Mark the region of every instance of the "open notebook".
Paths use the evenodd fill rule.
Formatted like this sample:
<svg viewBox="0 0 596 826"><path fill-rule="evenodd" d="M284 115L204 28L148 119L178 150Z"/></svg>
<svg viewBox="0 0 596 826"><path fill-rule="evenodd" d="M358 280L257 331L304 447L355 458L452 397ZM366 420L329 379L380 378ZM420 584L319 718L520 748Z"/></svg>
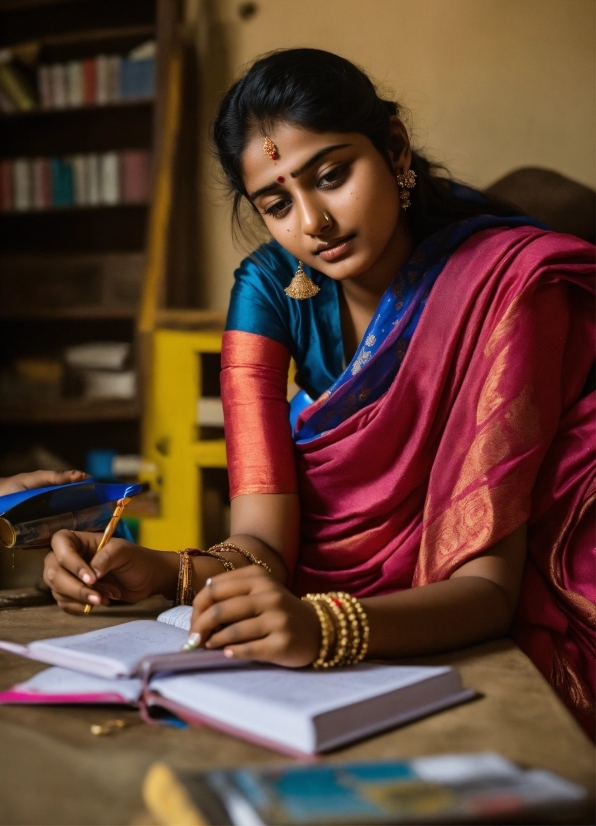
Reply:
<svg viewBox="0 0 596 826"><path fill-rule="evenodd" d="M164 612L156 621L136 621L76 635L34 642L26 646L0 642L2 649L57 666L46 670L0 694L0 703L118 703L139 705L149 720L155 709L165 708L191 724L206 724L291 754L310 754L325 751L470 699L475 693L463 687L459 675L449 667L410 666L364 663L331 671L318 671L311 668L292 669L228 659L219 651L179 652L187 637L191 608L181 607Z"/></svg>
<svg viewBox="0 0 596 826"><path fill-rule="evenodd" d="M192 611L191 606L179 606L163 612L156 620L138 620L79 634L37 641L25 646L0 640L0 649L42 662L104 678L113 679L138 675L142 665L154 664L152 670L179 670L237 666L238 662L225 657L221 651L210 651L203 649L193 652L182 652L181 648L187 639Z"/></svg>

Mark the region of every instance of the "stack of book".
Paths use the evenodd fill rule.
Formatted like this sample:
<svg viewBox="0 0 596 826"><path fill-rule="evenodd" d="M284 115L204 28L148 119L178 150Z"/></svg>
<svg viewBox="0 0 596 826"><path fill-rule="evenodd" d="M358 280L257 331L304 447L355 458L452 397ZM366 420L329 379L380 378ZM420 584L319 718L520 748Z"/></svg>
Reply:
<svg viewBox="0 0 596 826"><path fill-rule="evenodd" d="M63 63L42 64L37 67L37 84L29 78L28 74L20 64L10 60L0 61L0 111L9 114L37 109L60 109L147 99L155 95L155 41L148 41L135 49L126 56L116 55L100 55L81 60L74 60Z"/></svg>
<svg viewBox="0 0 596 826"><path fill-rule="evenodd" d="M90 400L111 399L130 400L136 396L136 372L129 367L131 360L131 344L127 342L119 342L99 341L67 347L64 351L64 360L72 375L78 377L82 390L83 398Z"/></svg>
<svg viewBox="0 0 596 826"><path fill-rule="evenodd" d="M144 150L129 150L121 152L95 153L65 157L8 159L0 161L0 212L41 210L59 207L110 205L148 202L150 193L150 153Z"/></svg>

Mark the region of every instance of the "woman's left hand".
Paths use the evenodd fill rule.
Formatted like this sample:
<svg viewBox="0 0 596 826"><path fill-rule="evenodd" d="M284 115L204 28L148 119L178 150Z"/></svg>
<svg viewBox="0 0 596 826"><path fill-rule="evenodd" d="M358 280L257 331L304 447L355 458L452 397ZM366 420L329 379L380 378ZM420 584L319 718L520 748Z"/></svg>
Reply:
<svg viewBox="0 0 596 826"><path fill-rule="evenodd" d="M311 605L295 596L259 566L251 565L211 578L194 599L189 641L193 646L202 645L208 649L223 648L226 656L262 661L288 667L299 667L309 665L317 658L320 645L320 626L316 613Z"/></svg>

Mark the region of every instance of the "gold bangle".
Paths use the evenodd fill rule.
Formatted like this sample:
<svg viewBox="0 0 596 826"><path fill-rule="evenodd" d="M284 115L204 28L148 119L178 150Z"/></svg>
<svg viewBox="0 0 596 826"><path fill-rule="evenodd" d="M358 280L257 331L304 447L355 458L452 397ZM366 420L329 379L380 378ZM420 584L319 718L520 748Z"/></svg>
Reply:
<svg viewBox="0 0 596 826"><path fill-rule="evenodd" d="M348 665L357 662L356 658L361 646L361 636L360 627L356 613L349 600L345 599L347 595L343 592L331 592L329 595L331 599L336 601L341 607L346 618L350 640L350 645L349 649L344 656L342 664Z"/></svg>
<svg viewBox="0 0 596 826"><path fill-rule="evenodd" d="M313 661L312 666L316 668L324 667L328 655L331 642L331 638L332 622L329 616L317 599L310 598L307 596L301 599L310 603L313 607L317 615L321 631L321 643L317 658Z"/></svg>
<svg viewBox="0 0 596 826"><path fill-rule="evenodd" d="M226 571L231 571L236 569L233 563L215 551L189 548L177 551L180 558L178 577L175 600L175 605L192 605L196 592L192 586L192 565L190 559L193 556L210 556L217 559L223 566Z"/></svg>
<svg viewBox="0 0 596 826"><path fill-rule="evenodd" d="M370 630L366 614L360 602L346 592L332 592L317 594L308 594L302 598L314 605L321 627L322 640L319 655L313 666L317 668L329 668L340 665L353 665L361 661L367 653Z"/></svg>
<svg viewBox="0 0 596 826"><path fill-rule="evenodd" d="M211 549L200 551L201 555L210 556L218 560L223 566L226 571L232 571L236 569L233 563L229 560L228 560L219 553Z"/></svg>
<svg viewBox="0 0 596 826"><path fill-rule="evenodd" d="M355 664L361 661L365 657L368 647L368 643L370 630L366 614L361 604L356 598L345 592L333 592L330 596L337 599L346 606L345 609L348 621L352 630L352 643L350 652L345 660L345 664Z"/></svg>
<svg viewBox="0 0 596 826"><path fill-rule="evenodd" d="M242 548L234 543L225 541L212 546L209 551L219 550L220 551L231 551L240 554L253 564L263 567L268 573L272 574L271 568L263 561L258 558L249 551Z"/></svg>
<svg viewBox="0 0 596 826"><path fill-rule="evenodd" d="M346 595L352 603L354 609L358 617L362 632L362 640L360 650L357 655L356 663L364 659L368 650L370 631L367 615L360 601L350 595Z"/></svg>
<svg viewBox="0 0 596 826"><path fill-rule="evenodd" d="M192 566L190 562L189 554L185 551L176 551L179 555L179 567L175 600L175 605L192 605L195 594L192 584Z"/></svg>

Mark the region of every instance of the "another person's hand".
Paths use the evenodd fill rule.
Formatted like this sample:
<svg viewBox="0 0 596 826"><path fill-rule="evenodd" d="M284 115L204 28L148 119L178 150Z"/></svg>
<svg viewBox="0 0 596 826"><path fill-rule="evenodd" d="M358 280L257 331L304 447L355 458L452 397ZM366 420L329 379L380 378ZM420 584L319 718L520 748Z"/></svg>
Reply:
<svg viewBox="0 0 596 826"><path fill-rule="evenodd" d="M22 491L49 486L67 484L82 481L90 477L86 473L77 470L59 471L40 470L38 471L18 474L10 477L0 478L0 496Z"/></svg>
<svg viewBox="0 0 596 826"><path fill-rule="evenodd" d="M268 662L288 667L299 667L311 664L317 657L320 645L320 625L313 606L295 596L259 566L251 565L211 578L194 599L189 641L192 646L201 645L208 649L222 648L227 656Z"/></svg>
<svg viewBox="0 0 596 826"><path fill-rule="evenodd" d="M112 538L101 551L95 553L102 537L102 533L80 532L60 530L52 538L52 551L45 557L44 578L59 606L68 613L82 613L86 605L109 605L111 599L135 603L154 594L162 594L171 598L176 587L179 560L177 554L150 550L118 538Z"/></svg>

